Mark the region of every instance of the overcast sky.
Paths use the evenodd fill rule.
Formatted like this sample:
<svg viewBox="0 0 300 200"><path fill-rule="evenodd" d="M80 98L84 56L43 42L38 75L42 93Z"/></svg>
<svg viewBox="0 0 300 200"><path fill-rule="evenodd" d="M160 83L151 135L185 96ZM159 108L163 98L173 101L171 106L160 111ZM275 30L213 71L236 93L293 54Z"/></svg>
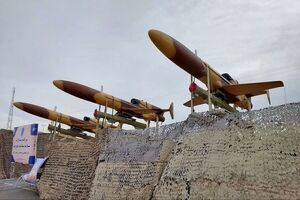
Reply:
<svg viewBox="0 0 300 200"><path fill-rule="evenodd" d="M0 0L0 115L0 128L5 128L11 99L12 88L16 87L15 101L23 101L52 109L57 106L58 111L76 117L91 116L97 105L72 96L59 90L52 84L52 80L61 79L77 82L98 89L103 85L105 92L128 101L132 98L140 98L166 109L173 100L175 107L175 121L171 120L169 114L165 114L167 123L185 120L191 110L182 105L190 96L188 89L190 76L160 53L150 40L147 33L149 29L158 29L172 36L192 50L197 49L199 57L204 60L220 73L227 72L241 83L277 80L282 80L285 85L287 103L300 101L299 81L300 73L300 1L294 0L246 0L242 1L232 0L221 0L207 1L203 0L185 1L180 0L166 1L157 0L151 1L129 0L125 1L97 0L99 1L77 0L28 0L24 1L14 0ZM35 123L41 124L41 130L46 128L48 121L14 108L13 126ZM271 90L272 105L285 104L284 88ZM266 96L253 97L254 110L269 106ZM206 105L195 108L198 112L206 110Z"/></svg>

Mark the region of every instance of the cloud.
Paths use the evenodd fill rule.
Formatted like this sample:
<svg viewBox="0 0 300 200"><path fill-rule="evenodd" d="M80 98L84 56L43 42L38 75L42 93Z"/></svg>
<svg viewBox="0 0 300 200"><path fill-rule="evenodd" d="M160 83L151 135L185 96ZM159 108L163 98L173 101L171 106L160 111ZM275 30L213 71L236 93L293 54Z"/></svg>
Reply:
<svg viewBox="0 0 300 200"><path fill-rule="evenodd" d="M241 82L249 82L273 80L281 80L285 82L288 101L300 101L300 95L296 81L300 74L299 61L300 3L296 1L262 1L258 0L240 1L231 0L227 1L153 1L143 2L135 0L125 1L110 1L106 0L96 1L43 1L29 0L25 2L10 0L2 0L0 4L0 85L1 97L0 126L5 128L12 87L16 86L16 100L28 102L50 108L58 105L59 111L80 118L91 113L97 105L78 99L60 91L51 84L54 79L66 79L100 89L100 85L104 85L104 91L127 101L134 97L143 99L164 108L174 101L176 121L185 120L190 110L181 105L191 96L188 91L189 75L164 57L156 48L148 38L147 31L153 28L164 31L172 36L192 50L197 49L198 55L220 73L227 72ZM47 123L47 121L15 109L15 125L33 122ZM271 92L275 105L284 103L284 96L279 89ZM254 108L268 106L265 97L256 97ZM196 111L202 111L207 107L198 107ZM167 123L174 122L167 116Z"/></svg>

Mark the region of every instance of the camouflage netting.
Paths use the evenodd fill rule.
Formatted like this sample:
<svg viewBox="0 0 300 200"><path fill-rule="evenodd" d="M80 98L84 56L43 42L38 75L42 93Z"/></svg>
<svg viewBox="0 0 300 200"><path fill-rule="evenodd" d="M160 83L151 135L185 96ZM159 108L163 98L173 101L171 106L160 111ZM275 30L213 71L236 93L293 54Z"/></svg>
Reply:
<svg viewBox="0 0 300 200"><path fill-rule="evenodd" d="M300 195L300 103L283 106L272 107L257 111L228 114L217 112L194 113L185 121L163 126L157 131L153 128L129 131L108 129L101 132L95 140L87 141L75 139L60 139L52 143L49 150L49 158L38 186L41 199L297 199Z"/></svg>
<svg viewBox="0 0 300 200"><path fill-rule="evenodd" d="M300 141L300 104L290 104L286 106L273 107L257 111L228 114L216 112L193 113L185 122L177 123L161 127L157 134L153 128L142 131L118 131L112 130L107 134L105 150L100 154L90 195L90 199L134 199L138 198L149 199L199 199L203 198L222 199L238 199L243 198L260 199L264 198L291 199L300 197L300 151L299 147Z"/></svg>
<svg viewBox="0 0 300 200"><path fill-rule="evenodd" d="M288 104L290 105L269 108L264 110L241 113L227 114L212 114L204 113L191 115L187 121L187 125L184 127L183 134L177 139L177 144L173 150L171 159L166 167L159 183L154 192L154 197L158 199L184 198L197 199L201 198L226 199L239 199L243 198L252 199L263 199L267 198L286 199L295 199L299 197L300 193L300 150L299 146L300 138L300 104Z"/></svg>

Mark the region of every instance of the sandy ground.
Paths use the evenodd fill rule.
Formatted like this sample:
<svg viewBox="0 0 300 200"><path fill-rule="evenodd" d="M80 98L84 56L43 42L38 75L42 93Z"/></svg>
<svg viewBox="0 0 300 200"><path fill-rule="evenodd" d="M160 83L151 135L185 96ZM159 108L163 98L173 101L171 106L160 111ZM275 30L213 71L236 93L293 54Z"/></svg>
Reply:
<svg viewBox="0 0 300 200"><path fill-rule="evenodd" d="M4 180L0 180L0 200L13 199L23 199L21 200L29 199L31 200L40 199L37 193L35 188L25 183L19 183L16 187L15 184L17 179L2 179Z"/></svg>

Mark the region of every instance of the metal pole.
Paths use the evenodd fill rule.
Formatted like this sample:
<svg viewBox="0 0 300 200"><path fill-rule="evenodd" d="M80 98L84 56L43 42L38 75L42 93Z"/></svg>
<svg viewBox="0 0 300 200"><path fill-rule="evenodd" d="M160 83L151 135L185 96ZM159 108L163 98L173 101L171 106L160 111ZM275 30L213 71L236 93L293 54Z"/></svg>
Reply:
<svg viewBox="0 0 300 200"><path fill-rule="evenodd" d="M191 114L192 114L194 110L193 99L193 92L191 92ZM191 85L193 82L193 77L191 74Z"/></svg>
<svg viewBox="0 0 300 200"><path fill-rule="evenodd" d="M106 127L106 125L107 115L106 117L107 113L107 105L108 103L106 99L106 101L104 113L105 115L103 121L102 119L102 124L101 128L104 128L104 122Z"/></svg>
<svg viewBox="0 0 300 200"><path fill-rule="evenodd" d="M9 112L8 117L6 129L8 130L12 130L13 113L13 111L14 106L13 105L15 93L15 87L13 87L12 96L10 104Z"/></svg>
<svg viewBox="0 0 300 200"><path fill-rule="evenodd" d="M193 95L194 95L192 91L191 93L191 115L194 111L193 97ZM191 74L191 85L195 80L195 79ZM195 54L197 57L197 49L195 49Z"/></svg>
<svg viewBox="0 0 300 200"><path fill-rule="evenodd" d="M155 130L156 128L156 133L158 133L158 129L159 123L158 124L159 120L158 115L156 115L156 126Z"/></svg>
<svg viewBox="0 0 300 200"><path fill-rule="evenodd" d="M96 131L98 134L99 129L100 119L101 118L97 116L96 120L97 120L96 127ZM99 104L98 108L98 112L102 111L101 110L101 105ZM101 85L101 92L103 92L103 85Z"/></svg>
<svg viewBox="0 0 300 200"><path fill-rule="evenodd" d="M103 85L101 85L101 92L103 92ZM101 105L99 103L99 113L101 109Z"/></svg>
<svg viewBox="0 0 300 200"><path fill-rule="evenodd" d="M209 111L212 111L211 96L210 80L210 70L208 66L207 67L207 79L208 93L208 99L209 107Z"/></svg>
<svg viewBox="0 0 300 200"><path fill-rule="evenodd" d="M57 128L57 123L58 123L59 116L57 116L54 126L55 128L54 128L53 134L52 134L52 141L54 141L55 140L55 137L57 133L56 133L57 129L56 128ZM61 115L60 115L61 116ZM61 118L61 117L60 118Z"/></svg>
<svg viewBox="0 0 300 200"><path fill-rule="evenodd" d="M112 114L111 113L112 117L113 117L114 117L114 110L115 109L111 108ZM112 105L114 105L114 99L113 97ZM113 118L112 118L111 123L112 126L113 124Z"/></svg>

